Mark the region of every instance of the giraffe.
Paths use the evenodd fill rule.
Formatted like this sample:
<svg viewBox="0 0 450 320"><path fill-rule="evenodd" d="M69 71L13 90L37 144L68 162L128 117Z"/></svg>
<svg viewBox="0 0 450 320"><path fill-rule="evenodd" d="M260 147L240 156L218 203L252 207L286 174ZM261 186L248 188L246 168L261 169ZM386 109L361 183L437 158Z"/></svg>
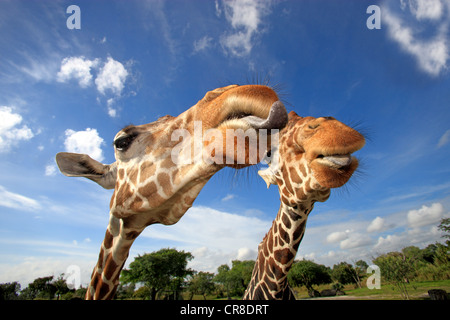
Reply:
<svg viewBox="0 0 450 320"><path fill-rule="evenodd" d="M108 165L100 163L84 154L61 152L56 155L56 161L61 172L66 176L85 177L108 189L114 189L110 202L110 211L109 222L100 251L98 261L93 271L85 299L112 299L118 286L120 273L128 256L132 243L147 226L157 223L168 225L175 224L191 206L202 188L215 173L226 166L239 169L259 162L268 146L270 149L272 132L276 132L287 123L287 112L277 95L270 87L259 85L231 85L210 91L196 104L176 117L165 116L152 123L136 126L128 126L118 132L114 138L115 162ZM257 136L258 143L251 143L247 132L252 130L262 134ZM222 145L213 142L220 142L231 131L236 134ZM239 151L238 141L243 142L244 149ZM206 138L201 133L214 133ZM251 162L251 158L256 151L257 157ZM199 132L201 137L195 137ZM263 149L261 157L259 151Z"/></svg>
<svg viewBox="0 0 450 320"><path fill-rule="evenodd" d="M295 300L295 297L287 282L287 275L294 261L300 243L304 234L308 215L312 210L315 202L324 202L330 197L330 188L337 188L345 184L350 178L358 166L358 160L351 155L365 145L365 139L360 133L331 117L324 117L318 118L298 116L295 112L290 111L287 125L279 133L278 151L274 147L272 151L279 154L273 156L268 168L257 173L265 180L268 188L272 184L277 185L280 197L280 207L270 229L258 247L258 254L251 280L244 295L243 300Z"/></svg>

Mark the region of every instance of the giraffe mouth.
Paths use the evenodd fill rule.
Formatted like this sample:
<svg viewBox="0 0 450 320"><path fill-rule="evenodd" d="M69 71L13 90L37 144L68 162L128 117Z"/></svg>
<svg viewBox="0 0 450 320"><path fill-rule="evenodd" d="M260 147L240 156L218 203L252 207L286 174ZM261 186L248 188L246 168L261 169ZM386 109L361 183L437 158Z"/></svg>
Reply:
<svg viewBox="0 0 450 320"><path fill-rule="evenodd" d="M343 171L352 167L357 166L358 162L356 158L352 156L352 154L362 148L364 144L364 140L360 140L355 143L349 143L344 147L337 146L330 148L326 147L322 149L314 150L311 154L312 157L310 159L320 165L331 169L335 169Z"/></svg>
<svg viewBox="0 0 450 320"><path fill-rule="evenodd" d="M262 118L258 116L248 112L243 111L241 112L233 112L226 117L220 124L219 126L234 129L248 129L252 128L257 130L264 129L281 129L285 126L288 121L288 116L285 107L281 101L277 101L272 104L267 118Z"/></svg>
<svg viewBox="0 0 450 320"><path fill-rule="evenodd" d="M338 169L342 169L346 167L350 166L353 160L351 153L346 153L348 154L335 154L329 155L319 154L315 160L317 162L322 165L332 168Z"/></svg>

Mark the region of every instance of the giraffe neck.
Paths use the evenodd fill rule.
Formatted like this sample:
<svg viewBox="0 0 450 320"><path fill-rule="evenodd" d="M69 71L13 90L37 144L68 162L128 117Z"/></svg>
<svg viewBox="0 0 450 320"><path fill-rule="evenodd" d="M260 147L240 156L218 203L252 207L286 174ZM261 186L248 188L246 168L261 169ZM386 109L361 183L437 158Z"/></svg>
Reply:
<svg viewBox="0 0 450 320"><path fill-rule="evenodd" d="M253 271L251 280L243 298L245 300L286 300L295 299L293 294L287 283L287 275L293 263L300 243L304 235L307 218L313 207L314 202L308 202L300 203L295 206L289 206L281 202L277 216L274 221L271 228L259 246L258 255Z"/></svg>
<svg viewBox="0 0 450 320"><path fill-rule="evenodd" d="M143 229L138 230L126 227L123 219L119 219L111 214L109 223L101 248L97 264L94 269L91 277L91 281L86 294L86 300L101 300L114 298L115 293L118 286L120 273L128 256L129 250L134 241Z"/></svg>
<svg viewBox="0 0 450 320"><path fill-rule="evenodd" d="M110 219L101 248L97 264L94 269L91 277L91 281L86 294L86 299L92 300L107 299L113 299L119 283L119 276L127 258L131 247L134 241L145 228L150 225L155 223L172 224L177 222L192 205L197 196L210 177L210 175L187 184L169 199L165 201L166 205L161 208L157 208L145 214L137 214L123 217L113 209L110 213Z"/></svg>

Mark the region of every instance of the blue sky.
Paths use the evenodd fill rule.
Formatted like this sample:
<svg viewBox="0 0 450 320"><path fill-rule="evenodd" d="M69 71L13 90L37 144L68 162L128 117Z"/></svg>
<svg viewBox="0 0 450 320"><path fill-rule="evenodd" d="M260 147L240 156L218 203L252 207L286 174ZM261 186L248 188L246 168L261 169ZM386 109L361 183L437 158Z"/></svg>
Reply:
<svg viewBox="0 0 450 320"><path fill-rule="evenodd" d="M232 83L245 84L256 78L270 77L272 84L280 84L286 107L302 116L332 116L346 123L355 124L371 139L357 155L361 160L361 170L343 190L334 190L328 202L317 204L309 219L306 233L297 256L331 266L340 261L354 262L360 259L370 262L372 257L410 245L422 247L443 239L436 227L441 219L450 216L450 77L450 0L354 1L156 1L0 1L0 153L0 282L20 281L23 286L38 277L66 272L71 265L80 266L82 285L88 282L107 225L109 199L112 193L87 180L65 177L56 170L54 155L61 151L84 152L105 163L114 163L112 139L124 125L149 123L166 114L176 116L194 104L209 90ZM133 245L128 263L137 255L167 247L190 251L195 257L191 264L193 269L214 272L217 267L234 259L255 259L258 244L270 227L278 208L278 192L274 186L267 190L263 181L251 169L234 176L233 170L222 170L210 180L185 216L174 226L149 226ZM81 29L68 29L66 8L74 4L81 9ZM381 29L367 29L366 22L370 15L366 11L369 5L378 5L381 10Z"/></svg>

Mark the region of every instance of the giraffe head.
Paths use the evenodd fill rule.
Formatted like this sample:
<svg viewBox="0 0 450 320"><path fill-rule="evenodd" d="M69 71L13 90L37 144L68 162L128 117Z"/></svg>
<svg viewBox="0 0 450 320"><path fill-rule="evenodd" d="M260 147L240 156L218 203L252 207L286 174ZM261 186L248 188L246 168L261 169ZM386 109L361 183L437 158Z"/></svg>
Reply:
<svg viewBox="0 0 450 320"><path fill-rule="evenodd" d="M136 126L128 126L118 132L114 139L115 156L116 161L109 165L102 164L85 155L64 152L57 154L56 161L62 173L68 176L85 177L91 179L107 189L114 189L110 204L110 212L118 218L135 217L134 225L145 226L154 223L172 224L177 222L191 205L201 189L213 174L225 166L240 168L259 162L266 148L270 148L270 135L259 134L271 129L281 129L287 122L287 112L274 91L267 86L253 85L240 86L233 85L209 91L198 103L177 117L165 116L152 123ZM254 130L255 141L250 141L248 130ZM230 131L236 135L227 140L227 135ZM262 137L267 138L267 144L261 145ZM257 157L252 157L256 151Z"/></svg>
<svg viewBox="0 0 450 320"><path fill-rule="evenodd" d="M271 162L269 168L259 172L260 176L266 181L267 185L274 184L278 185L282 202L290 206L306 201L324 201L328 199L330 192L330 188L337 188L343 186L350 178L358 166L358 160L351 155L365 145L365 138L357 131L331 117L322 117L318 118L298 116L295 112L290 112L288 124L279 132L279 148L276 152L278 156L272 159L277 159L277 163Z"/></svg>

